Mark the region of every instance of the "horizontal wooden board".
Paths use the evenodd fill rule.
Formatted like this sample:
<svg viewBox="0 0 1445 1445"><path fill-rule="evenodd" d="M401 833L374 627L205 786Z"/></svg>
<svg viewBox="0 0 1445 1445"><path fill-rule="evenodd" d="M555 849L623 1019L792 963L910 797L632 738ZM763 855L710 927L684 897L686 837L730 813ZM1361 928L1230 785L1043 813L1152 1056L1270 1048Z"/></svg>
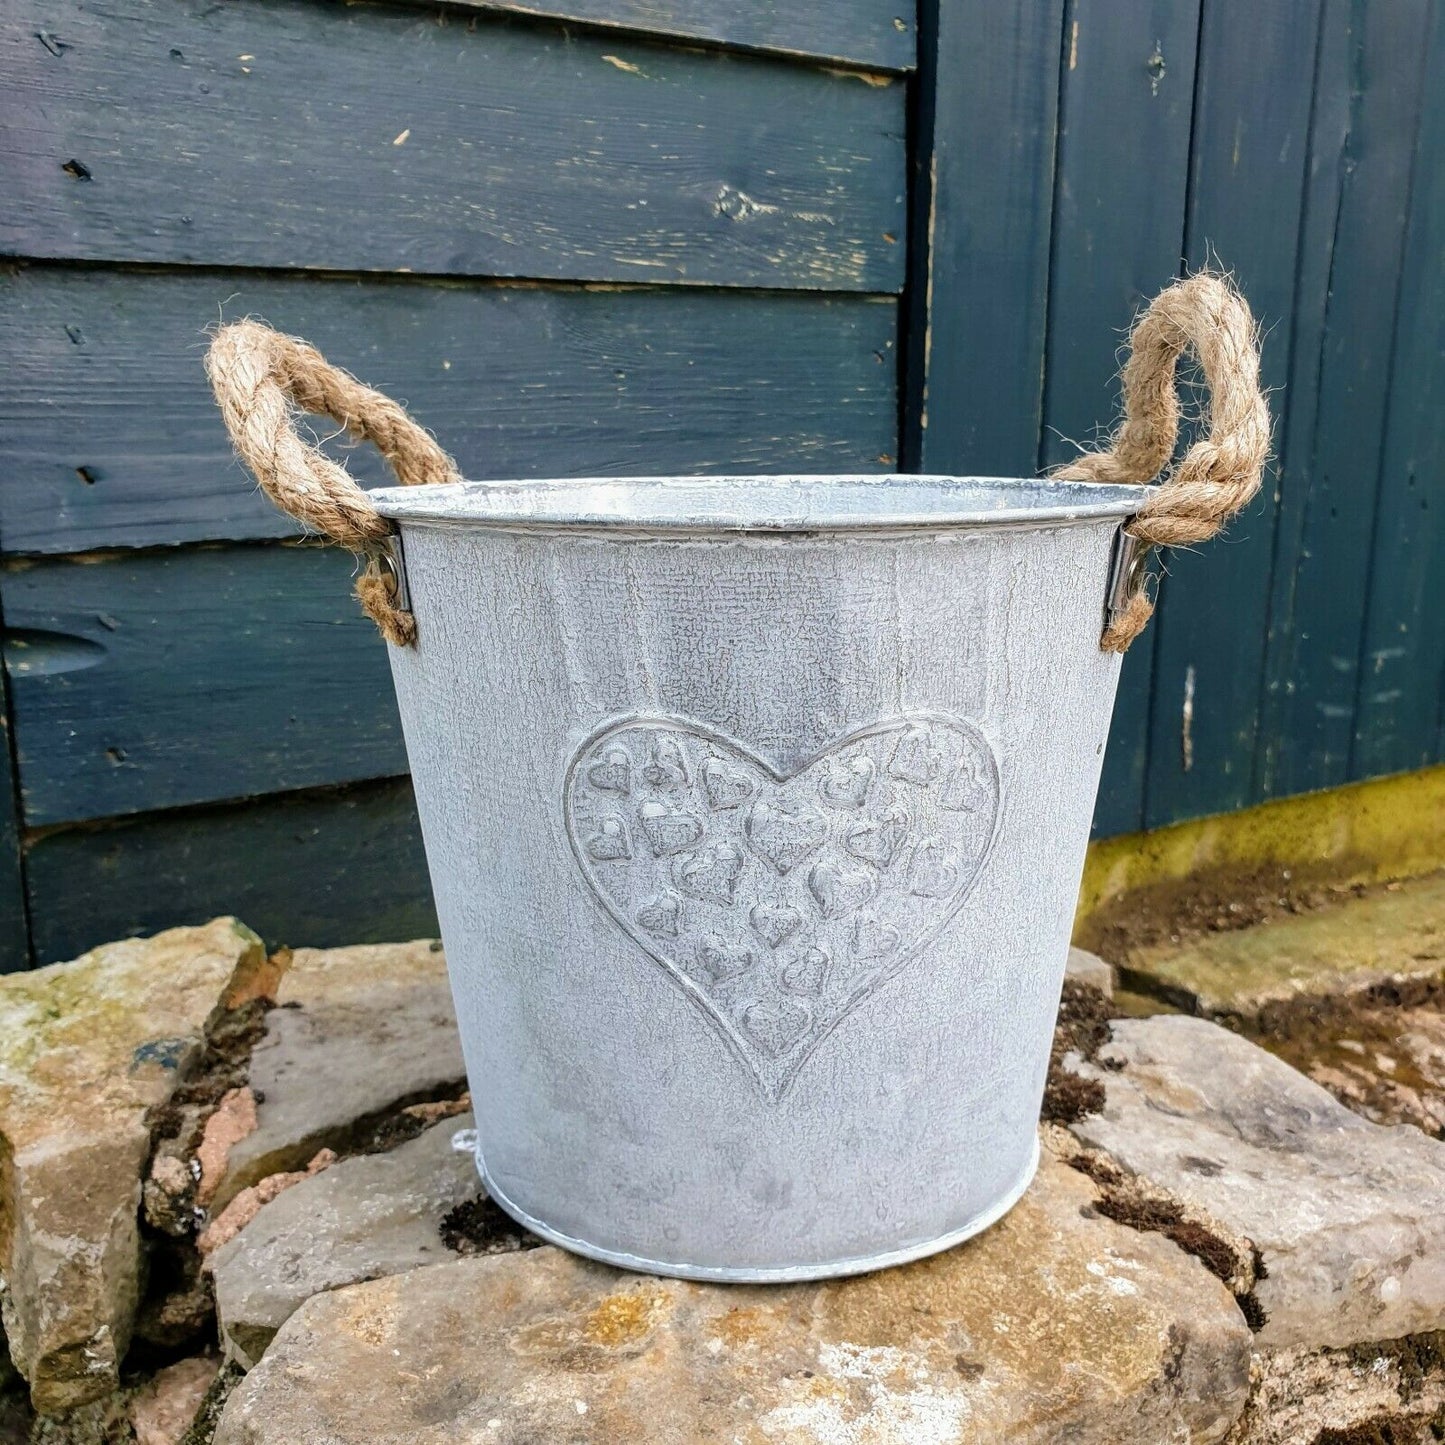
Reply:
<svg viewBox="0 0 1445 1445"><path fill-rule="evenodd" d="M904 275L905 85L734 53L673 50L450 11L301 0L249 0L240 6L199 0L11 0L0 13L0 92L6 96L0 252L42 257L624 281L656 281L897 292Z"/></svg>
<svg viewBox="0 0 1445 1445"><path fill-rule="evenodd" d="M109 558L10 564L0 578L6 614L5 658L10 681L24 820L29 827L405 773L406 762L383 643L349 594L353 560L348 553L309 545L270 545L119 554Z"/></svg>
<svg viewBox="0 0 1445 1445"><path fill-rule="evenodd" d="M589 23L605 27L846 63L886 71L903 71L914 67L917 34L913 3L899 5L891 0L811 0L805 4L780 3L776 0L460 0L474 8Z"/></svg>
<svg viewBox="0 0 1445 1445"><path fill-rule="evenodd" d="M102 942L234 913L272 946L330 946L437 936L437 926L409 779L402 779L348 789L271 797L240 806L164 813L115 825L57 830L30 842L27 873L37 963L69 959Z"/></svg>
<svg viewBox="0 0 1445 1445"><path fill-rule="evenodd" d="M37 265L0 278L0 545L8 551L37 553L284 535L293 530L236 464L202 369L207 322L253 314L313 341L336 362L411 405L473 478L743 471L888 469L896 464L897 302L890 299L732 291L549 287ZM363 482L386 481L384 464L370 448L358 448L347 462Z"/></svg>

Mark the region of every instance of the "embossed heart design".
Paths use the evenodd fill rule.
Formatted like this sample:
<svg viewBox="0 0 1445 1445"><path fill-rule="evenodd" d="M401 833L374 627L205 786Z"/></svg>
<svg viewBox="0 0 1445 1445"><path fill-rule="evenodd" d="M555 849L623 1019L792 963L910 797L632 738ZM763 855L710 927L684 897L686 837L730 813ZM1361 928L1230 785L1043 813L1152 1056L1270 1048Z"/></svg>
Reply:
<svg viewBox="0 0 1445 1445"><path fill-rule="evenodd" d="M952 717L910 713L843 737L798 771L784 777L739 742L682 719L631 718L607 723L582 744L569 763L564 784L565 823L579 868L609 914L685 991L722 1035L770 1102L782 1098L799 1070L834 1028L921 951L961 908L990 852L1000 811L1000 777L994 750L974 723Z"/></svg>

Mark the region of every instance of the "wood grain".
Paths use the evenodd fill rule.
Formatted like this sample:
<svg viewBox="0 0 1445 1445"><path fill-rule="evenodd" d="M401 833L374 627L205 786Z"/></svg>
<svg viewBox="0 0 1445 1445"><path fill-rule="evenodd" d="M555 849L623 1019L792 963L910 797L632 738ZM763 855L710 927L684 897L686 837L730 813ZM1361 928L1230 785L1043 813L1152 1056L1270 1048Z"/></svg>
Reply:
<svg viewBox="0 0 1445 1445"><path fill-rule="evenodd" d="M731 285L894 292L903 284L904 94L902 83L720 52L671 50L450 11L281 0L215 5L203 0L12 0L0 14L0 91L7 95L0 252L36 257Z"/></svg>
<svg viewBox="0 0 1445 1445"><path fill-rule="evenodd" d="M909 465L923 471L1025 476L1034 474L1040 413L1058 88L1058 51L1063 0L1020 0L1003 6L988 0L927 0L922 10L920 154L915 160L914 275L908 384L909 429L905 444Z"/></svg>
<svg viewBox="0 0 1445 1445"><path fill-rule="evenodd" d="M1282 440L1278 417L1288 393L1300 217L1304 197L1319 15L1319 0L1288 0L1254 14L1205 0L1196 88L1186 246L1190 267L1211 265L1232 270L1262 329L1262 377L1276 415L1276 447ZM1259 496L1218 540L1200 549L1177 549L1169 558L1168 601L1158 619L1148 761L1146 824L1152 827L1253 802L1253 773L1275 536L1278 475L1271 469Z"/></svg>
<svg viewBox="0 0 1445 1445"><path fill-rule="evenodd" d="M1039 466L1063 462L1107 431L1117 407L1119 348L1137 310L1178 275L1182 258L1199 1L1123 0L1108 4L1072 0L1066 12L1058 162L1054 193L1053 245ZM1144 825L1152 662L1157 626L1130 649L1125 661L1103 776L1096 827L1106 833L1131 831Z"/></svg>
<svg viewBox="0 0 1445 1445"><path fill-rule="evenodd" d="M473 8L588 23L611 28L777 53L801 58L829 60L887 71L908 71L915 63L916 25L912 5L898 5L889 0L813 0L801 5L780 4L773 0L667 0L461 0Z"/></svg>
<svg viewBox="0 0 1445 1445"><path fill-rule="evenodd" d="M1429 7L1425 0L1407 0L1383 9L1330 0L1325 11L1311 162L1317 181L1307 201L1300 294L1300 341L1296 346L1287 424L1280 540L1276 555L1271 643L1266 675L1266 744L1261 793L1277 795L1337 785L1349 776L1384 428L1387 415L1403 247L1422 87Z"/></svg>
<svg viewBox="0 0 1445 1445"><path fill-rule="evenodd" d="M349 594L354 561L347 553L306 544L157 551L10 565L3 576L7 627L6 646L25 823L30 827L398 774L407 767L383 643Z"/></svg>
<svg viewBox="0 0 1445 1445"><path fill-rule="evenodd" d="M100 943L233 913L258 932L269 946L334 946L438 936L438 932L410 783L404 778L350 788L258 798L237 806L180 810L104 826L61 829L32 840L27 851L27 872L37 964L69 959Z"/></svg>
<svg viewBox="0 0 1445 1445"><path fill-rule="evenodd" d="M236 463L201 368L207 322L250 314L311 340L336 362L409 404L474 479L617 474L885 470L896 465L896 303L889 299L729 291L547 287L190 271L154 272L38 265L0 278L0 545L13 554L287 535L293 526L266 502ZM385 466L371 448L333 448L365 483L387 481Z"/></svg>

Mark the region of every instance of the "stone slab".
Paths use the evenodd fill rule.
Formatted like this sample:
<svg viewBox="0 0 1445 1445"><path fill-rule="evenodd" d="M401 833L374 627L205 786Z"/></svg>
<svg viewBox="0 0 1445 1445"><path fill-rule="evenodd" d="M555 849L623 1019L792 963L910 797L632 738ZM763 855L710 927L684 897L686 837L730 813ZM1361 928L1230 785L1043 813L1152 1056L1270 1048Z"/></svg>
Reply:
<svg viewBox="0 0 1445 1445"><path fill-rule="evenodd" d="M1097 1214L1090 1181L1047 1155L1035 1184L1001 1224L954 1251L906 1267L849 1280L770 1288L713 1286L627 1274L548 1248L434 1266L314 1297L283 1326L260 1365L239 1385L222 1418L214 1445L289 1445L308 1439L335 1445L449 1445L455 1441L692 1444L700 1442L854 1442L858 1445L935 1445L966 1440L1156 1445L1165 1440L1219 1441L1245 1405L1250 1335L1229 1294L1201 1265L1155 1234L1135 1233Z"/></svg>
<svg viewBox="0 0 1445 1445"><path fill-rule="evenodd" d="M1445 974L1445 871L1387 886L1359 898L1349 897L1324 908L1257 927L1210 935L1182 948L1145 950L1120 970L1122 982L1132 989L1156 995L1197 1014L1210 1017L1251 1017L1267 1006L1305 997L1363 990L1386 980Z"/></svg>
<svg viewBox="0 0 1445 1445"><path fill-rule="evenodd" d="M1115 984L1113 966L1092 952L1076 947L1069 947L1065 976L1098 989L1107 996L1113 997Z"/></svg>
<svg viewBox="0 0 1445 1445"><path fill-rule="evenodd" d="M1346 1109L1323 1088L1259 1047L1213 1023L1184 1015L1114 1021L1112 1041L1099 1052L1097 1065L1079 1063L1079 1071L1105 1085L1104 1108L1070 1126L1077 1137L1254 1242L1268 1271L1254 1292L1267 1317L1258 1341L1267 1346L1342 1346L1445 1328L1445 1145L1408 1126L1381 1127Z"/></svg>
<svg viewBox="0 0 1445 1445"><path fill-rule="evenodd" d="M140 1245L137 1218L142 1173L151 1145L147 1114L163 1104L203 1052L207 1032L224 1012L275 992L276 972L257 937L233 918L221 918L206 925L105 945L74 961L0 979L0 1207L0 1270L6 1283L0 1310L13 1361L30 1383L33 1404L42 1412L64 1410L98 1398L114 1388L138 1301Z"/></svg>
<svg viewBox="0 0 1445 1445"><path fill-rule="evenodd" d="M280 988L280 1006L267 1016L265 1034L252 1051L249 1080L256 1104L256 1128L231 1145L209 1203L213 1217L242 1189L271 1174L302 1169L323 1147L346 1151L367 1124L410 1102L457 1095L465 1088L464 1067L443 955L438 944L425 940L412 943L294 951Z"/></svg>
<svg viewBox="0 0 1445 1445"><path fill-rule="evenodd" d="M345 1285L398 1273L451 1258L439 1231L447 1212L482 1192L473 1158L452 1148L452 1136L472 1122L469 1114L439 1122L415 1139L390 1152L346 1159L299 1183L263 1207L237 1237L215 1251L208 1262L213 1275L222 1340L230 1357L247 1369L255 1365L282 1324L312 1295Z"/></svg>

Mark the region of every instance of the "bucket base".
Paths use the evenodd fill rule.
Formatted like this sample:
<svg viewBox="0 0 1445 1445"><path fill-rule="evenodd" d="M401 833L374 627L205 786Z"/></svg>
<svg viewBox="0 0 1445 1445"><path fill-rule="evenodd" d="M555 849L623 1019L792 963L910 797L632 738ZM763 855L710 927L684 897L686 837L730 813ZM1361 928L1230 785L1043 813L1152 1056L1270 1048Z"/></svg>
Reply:
<svg viewBox="0 0 1445 1445"><path fill-rule="evenodd" d="M1040 1153L1037 1135L1028 1161L1015 1184L994 1204L961 1227L925 1242L878 1254L795 1266L737 1267L694 1266L672 1261L655 1260L606 1249L557 1231L512 1203L490 1177L479 1152L474 1157L485 1191L502 1210L531 1233L570 1252L626 1270L667 1277L725 1283L791 1283L856 1275L902 1265L952 1248L996 1223L1018 1202L1031 1183L1038 1167Z"/></svg>

